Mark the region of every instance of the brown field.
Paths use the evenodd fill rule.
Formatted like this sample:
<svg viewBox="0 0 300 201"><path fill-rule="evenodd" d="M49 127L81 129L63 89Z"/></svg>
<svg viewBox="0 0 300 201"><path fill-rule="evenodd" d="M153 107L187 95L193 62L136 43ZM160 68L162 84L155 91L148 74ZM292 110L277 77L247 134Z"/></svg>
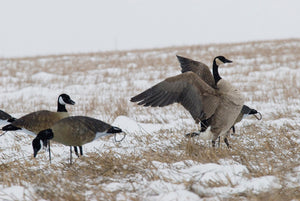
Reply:
<svg viewBox="0 0 300 201"><path fill-rule="evenodd" d="M88 115L112 124L118 116L125 116L139 123L161 125L163 127L155 132L137 133L127 133L127 139L120 143L113 143L110 138L105 138L93 143L84 156L79 158L70 166L68 162L68 147L54 143L54 161L49 165L47 153L40 153L36 159L32 158L31 137L20 133L8 133L1 137L0 158L0 198L3 194L2 189L18 185L26 189L23 200L155 200L168 190L156 191L150 186L155 182L164 182L169 185L183 185L184 189L206 200L300 200L300 98L300 39L289 39L287 40L262 41L228 44L215 44L140 50L63 55L54 55L24 58L0 58L0 70L1 96L0 109L19 117L27 113L42 109L56 110L56 100L59 93L66 92L76 101L76 105L67 108L72 115ZM212 59L216 56L223 55L232 60L233 64L220 67L220 73L223 78L229 80L243 92L246 98L246 104L262 112L263 118L260 122L251 116L235 126L237 134L228 139L233 148L227 149L223 142L219 148L212 148L210 142L204 142L196 138L186 139L183 134L198 129L188 112L182 107L176 104L162 108L145 108L130 102L130 98L166 78L181 73L176 54L198 60L211 66ZM198 186L213 189L224 187L237 188L236 182L229 176L225 180L211 180L207 182L195 179L174 179L167 175L162 174L156 163L166 164L166 169L180 173L173 165L182 162L185 166L180 170L189 168L196 164L220 164L224 160L239 164L248 170L240 176L246 179L262 178L273 175L276 179L276 185L265 190L257 191L250 188L244 191L212 194L198 190ZM19 198L10 196L11 201ZM97 143L102 145L96 147Z"/></svg>

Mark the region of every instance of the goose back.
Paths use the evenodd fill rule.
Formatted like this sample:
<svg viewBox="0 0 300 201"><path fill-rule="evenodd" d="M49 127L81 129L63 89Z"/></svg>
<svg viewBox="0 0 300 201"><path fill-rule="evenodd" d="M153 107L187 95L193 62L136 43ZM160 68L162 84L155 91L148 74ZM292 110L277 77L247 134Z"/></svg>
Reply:
<svg viewBox="0 0 300 201"><path fill-rule="evenodd" d="M11 123L14 126L21 128L23 128L34 133L35 135L39 133L39 131L44 130L50 127L56 122L64 118L69 116L67 112L54 112L46 110L40 110L42 111L33 112L26 115L18 119Z"/></svg>
<svg viewBox="0 0 300 201"><path fill-rule="evenodd" d="M53 140L68 146L82 146L82 145L92 141L97 138L97 133L102 133L106 131L110 128L112 127L112 126L104 122L90 117L82 116L73 116L75 117L71 117L65 118L55 123L51 128L54 134Z"/></svg>

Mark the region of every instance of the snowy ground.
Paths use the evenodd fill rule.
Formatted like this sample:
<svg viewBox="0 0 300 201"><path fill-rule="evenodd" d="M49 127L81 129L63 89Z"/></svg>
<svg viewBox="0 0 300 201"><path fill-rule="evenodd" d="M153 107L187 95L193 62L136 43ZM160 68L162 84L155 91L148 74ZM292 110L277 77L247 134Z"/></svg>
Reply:
<svg viewBox="0 0 300 201"><path fill-rule="evenodd" d="M83 181L69 181L70 185L83 188L78 193L81 199L92 200L114 199L119 200L190 200L254 199L256 197L263 199L266 192L269 199L273 193L288 192L300 187L299 133L300 111L299 91L300 87L300 40L289 40L285 41L274 41L186 47L128 52L112 52L93 54L56 56L16 59L0 59L1 102L0 108L16 117L41 109L56 110L57 97L61 93L68 93L77 105L66 107L71 115L85 115L98 118L121 128L127 133L126 139L119 143L114 141L113 137L106 137L84 146L85 156L75 159L75 165L68 167L69 147L53 143L52 148L53 160L50 166L47 153L42 151L33 160L31 143L32 137L19 133L12 132L0 137L1 178L0 183L0 200L24 200L57 199L46 194L47 190L36 181L34 176L31 180L29 175L47 175L46 184L54 188L53 192L58 191L54 186L64 186L65 182L73 171L78 171L78 177L87 177ZM177 54L185 56L207 63L210 67L213 56L224 55L233 61L233 64L220 67L220 75L240 88L246 97L246 104L262 113L264 119L260 122L251 116L237 125L237 134L229 139L233 148L229 151L222 143L220 148L212 149L210 143L196 138L192 140L184 138L185 133L197 130L197 126L187 111L177 104L162 108L144 108L128 101L131 97L169 76L180 74L180 68L175 56ZM83 168L89 168L105 157L115 170L108 170L117 173L110 175L102 171L110 164L98 164L93 168L100 173L92 176L84 172ZM300 194L295 191L293 196L286 199L300 199ZM15 171L20 171L20 178L12 179L10 175L19 174ZM68 191L68 187L61 187L64 191ZM100 193L95 193L97 188L101 189ZM62 179L56 181L55 176ZM73 195L72 199L80 199Z"/></svg>

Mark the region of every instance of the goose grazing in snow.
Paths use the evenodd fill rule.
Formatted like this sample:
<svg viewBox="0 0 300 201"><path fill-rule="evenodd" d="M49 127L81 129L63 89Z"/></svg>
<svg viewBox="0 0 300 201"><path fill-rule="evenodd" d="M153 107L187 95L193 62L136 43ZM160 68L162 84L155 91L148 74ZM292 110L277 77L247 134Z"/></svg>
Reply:
<svg viewBox="0 0 300 201"><path fill-rule="evenodd" d="M112 126L104 122L90 117L82 116L70 116L59 121L53 124L50 128L40 131L36 137L32 142L34 153L34 158L42 147L46 145L49 140L52 140L70 147L70 165L72 162L72 146L77 147L77 146L81 147L85 144L93 141L103 136L123 132L120 128ZM49 154L50 152L50 145L49 147Z"/></svg>
<svg viewBox="0 0 300 201"><path fill-rule="evenodd" d="M210 119L211 123L207 130L199 135L203 140L211 140L214 147L216 139L220 136L226 136L232 126L237 118L242 108L244 102L244 98L237 88L233 86L227 81L221 78L218 71L219 65L233 62L222 56L216 56L213 61L213 75L207 66L203 65L198 69L199 73L183 69L183 73L176 76L170 77L137 95L131 98L131 102L138 102L138 105L157 107L161 107L169 105L176 102L181 104L184 108L190 112L196 123ZM179 60L183 57L177 56Z"/></svg>
<svg viewBox="0 0 300 201"><path fill-rule="evenodd" d="M60 94L57 101L57 112L54 112L46 110L42 110L30 113L17 119L10 124L7 125L2 128L3 131L21 131L35 137L40 131L48 128L52 126L55 122L59 121L59 120L69 116L69 115L66 109L66 104L73 105L76 103L71 99L69 95L65 94ZM78 152L77 147L74 147L75 153L79 156ZM79 147L81 156L83 154L82 151L82 147Z"/></svg>

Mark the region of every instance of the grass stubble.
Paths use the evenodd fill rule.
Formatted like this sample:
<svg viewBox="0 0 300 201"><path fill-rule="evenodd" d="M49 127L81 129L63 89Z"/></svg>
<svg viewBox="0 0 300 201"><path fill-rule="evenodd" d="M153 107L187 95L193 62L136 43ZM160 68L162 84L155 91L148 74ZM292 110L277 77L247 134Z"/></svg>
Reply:
<svg viewBox="0 0 300 201"><path fill-rule="evenodd" d="M245 166L249 172L244 176L250 179L269 175L276 176L280 181L281 188L259 193L250 190L241 194L233 194L229 197L219 197L224 200L300 200L300 194L299 185L290 180L293 175L299 175L300 159L300 145L296 142L299 137L299 110L294 110L300 105L297 101L300 83L297 74L292 74L293 70L299 68L300 40L287 40L252 42L235 44L216 44L200 46L174 47L162 49L94 53L73 55L56 55L32 58L0 59L1 66L7 66L2 78L6 87L2 93L8 93L11 89L20 90L29 86L56 88L63 88L77 84L86 85L87 79L98 88L102 88L101 92L110 94L101 99L101 95L97 90L92 94L83 94L73 91L81 101L86 103L70 109L71 113L98 117L104 121L111 122L119 115L123 115L131 117L137 121L147 123L168 123L177 118L191 118L182 107L176 105L165 108L143 108L129 102L129 97L170 75L181 73L174 54L186 56L210 64L213 57L222 54L235 61L237 68L234 72L220 69L222 74L247 93L246 101L250 104L254 103L260 111L266 111L261 122L248 121L237 129L237 134L229 139L232 148L228 149L221 140L221 147L212 148L210 143L203 143L198 138L190 139L184 138L184 133L196 128L194 125L188 125L182 130L161 130L155 134L135 135L135 139L141 143L136 152L130 151L119 152L109 147L90 152L79 158L71 166L65 161L49 164L47 154L42 154L36 159L27 156L19 157L22 147L18 144L11 148L11 154L1 154L0 171L0 182L3 187L18 186L29 187L30 194L24 195L24 199L31 200L135 200L144 200L148 184L153 181L162 180L169 182L174 182L160 174L153 162L156 161L167 164L172 164L183 161L192 161L199 164L212 163L218 163L222 159L234 161ZM0 106L10 113L25 113L44 108L47 103L34 104L39 99L29 100L21 96L15 101L28 103L16 107L6 102L12 102L11 96L2 100ZM46 83L42 80L33 80L30 75L41 72L56 73L51 83ZM266 77L264 73L274 70L282 66L288 67L292 72L278 77ZM204 184L210 188L224 186L232 183L229 177L226 183L212 181ZM200 182L193 180L183 182L186 188L195 193L193 185ZM280 125L271 122L289 117L292 121ZM136 83L139 78L150 83L147 87ZM165 113L172 114L179 112L179 116L172 117L160 115ZM113 188L119 182L123 183L123 187ZM102 74L96 74L97 70L101 70ZM243 62L247 62L247 66L243 66ZM113 67L118 70L112 72ZM205 195L198 195L205 199ZM250 79L245 81L244 76ZM171 143L158 143L166 141ZM282 88L282 93L278 92ZM122 143L118 146L122 148Z"/></svg>

